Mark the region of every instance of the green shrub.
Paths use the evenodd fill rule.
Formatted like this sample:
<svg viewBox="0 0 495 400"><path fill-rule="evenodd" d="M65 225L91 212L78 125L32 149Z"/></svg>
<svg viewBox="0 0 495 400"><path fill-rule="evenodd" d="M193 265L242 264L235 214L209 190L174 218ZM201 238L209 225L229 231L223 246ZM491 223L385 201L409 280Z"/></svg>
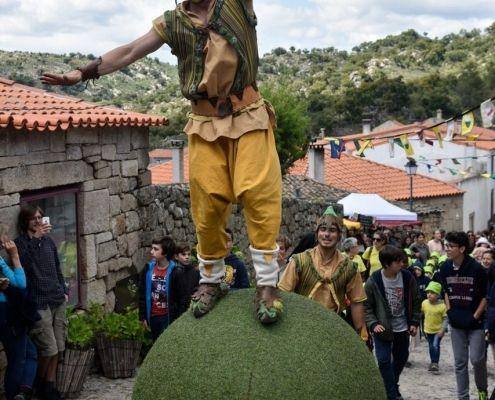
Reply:
<svg viewBox="0 0 495 400"><path fill-rule="evenodd" d="M68 328L67 343L70 348L81 349L81 350L86 349L93 345L94 341L94 333L93 331L87 315L83 313L77 313L70 307L67 312L68 324Z"/></svg>
<svg viewBox="0 0 495 400"><path fill-rule="evenodd" d="M386 398L381 378L372 355L356 334L341 318L312 301L295 294L284 294L285 312L283 319L273 326L264 327L254 319L253 300L254 290L246 289L233 292L223 299L211 313L198 320L188 312L171 325L161 336L150 351L139 371L133 394L133 400L239 399L248 400L262 399L279 400L314 400L318 399L345 400L354 399L381 400Z"/></svg>

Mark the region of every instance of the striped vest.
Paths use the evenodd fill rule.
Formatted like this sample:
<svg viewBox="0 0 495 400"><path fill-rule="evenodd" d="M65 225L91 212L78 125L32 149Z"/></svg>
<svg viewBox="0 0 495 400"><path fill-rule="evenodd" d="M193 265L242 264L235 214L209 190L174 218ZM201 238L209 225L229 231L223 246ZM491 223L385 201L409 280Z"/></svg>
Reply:
<svg viewBox="0 0 495 400"><path fill-rule="evenodd" d="M356 264L345 254L344 259L337 268L334 274L328 279L322 277L317 271L310 254L310 249L305 252L295 255L296 271L299 278L294 292L307 297L311 294L318 282L329 285L336 304L341 311L344 301L347 286L356 275L358 268Z"/></svg>
<svg viewBox="0 0 495 400"><path fill-rule="evenodd" d="M256 30L257 20L255 15L249 13L244 0L216 0L212 16L208 28L198 28L194 26L189 18L180 7L170 11L165 12L166 35L173 54L177 56L180 82L183 95L188 99L195 100L207 98L206 93L198 93L198 88L203 76L205 59L204 48L208 39L208 30L210 29L216 32L226 39L235 49L239 58L238 67L231 91L232 94L241 93L246 86L252 85L256 88L256 79L259 62Z"/></svg>

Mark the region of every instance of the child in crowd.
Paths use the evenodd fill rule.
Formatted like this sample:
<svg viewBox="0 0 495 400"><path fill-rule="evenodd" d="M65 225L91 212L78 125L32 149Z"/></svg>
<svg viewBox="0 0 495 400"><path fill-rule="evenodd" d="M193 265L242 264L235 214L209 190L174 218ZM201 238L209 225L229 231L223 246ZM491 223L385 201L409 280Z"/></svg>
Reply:
<svg viewBox="0 0 495 400"><path fill-rule="evenodd" d="M162 239L152 241L151 254L152 260L145 267L140 276L139 293L139 317L145 327L149 329L154 342L166 328L179 316L180 304L184 302L184 291L180 284L180 278L173 259L176 252L174 240L170 237L165 237Z"/></svg>
<svg viewBox="0 0 495 400"><path fill-rule="evenodd" d="M225 275L223 281L229 288L234 290L239 289L249 288L250 284L247 269L243 261L232 251L233 247L234 237L233 232L228 228L226 229L227 237L227 246L228 254L224 261L226 266Z"/></svg>
<svg viewBox="0 0 495 400"><path fill-rule="evenodd" d="M408 359L409 353L409 338L416 335L421 315L421 304L416 282L411 273L404 268L407 258L406 254L401 250L393 246L386 245L380 250L379 257L383 269L375 271L365 284L367 299L364 304L366 323L373 335L376 356L386 391L388 400L395 400L402 399L399 389L399 381L400 375Z"/></svg>
<svg viewBox="0 0 495 400"><path fill-rule="evenodd" d="M440 298L442 290L441 284L437 282L431 281L426 289L427 299L422 302L422 312L424 316L424 331L429 344L430 364L428 370L434 372L439 372L440 343L447 329L448 320L447 319L447 312L445 303Z"/></svg>
<svg viewBox="0 0 495 400"><path fill-rule="evenodd" d="M427 297L426 289L429 284L431 279L429 277L425 275L423 268L419 265L415 265L413 270L416 280L421 300L425 300Z"/></svg>
<svg viewBox="0 0 495 400"><path fill-rule="evenodd" d="M191 296L198 286L200 277L199 270L191 261L191 249L190 245L184 242L176 244L176 251L175 258L183 294L182 298L183 300L181 304L179 304L178 315L179 316L189 308Z"/></svg>

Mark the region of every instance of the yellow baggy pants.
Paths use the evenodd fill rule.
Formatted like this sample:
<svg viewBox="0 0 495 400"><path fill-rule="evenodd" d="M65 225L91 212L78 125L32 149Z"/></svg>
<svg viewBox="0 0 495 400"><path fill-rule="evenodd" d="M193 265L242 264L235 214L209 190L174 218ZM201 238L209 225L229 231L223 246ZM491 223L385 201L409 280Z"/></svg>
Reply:
<svg viewBox="0 0 495 400"><path fill-rule="evenodd" d="M221 137L213 142L206 141L197 135L190 135L189 140L189 174L192 217L196 227L198 242L198 254L205 260L217 260L227 256L227 235L225 231L231 211L231 203L242 203L249 239L252 247L262 250L271 250L276 248L276 238L279 232L281 217L281 201L282 189L280 164L276 149L273 131L269 129L249 132L236 139Z"/></svg>

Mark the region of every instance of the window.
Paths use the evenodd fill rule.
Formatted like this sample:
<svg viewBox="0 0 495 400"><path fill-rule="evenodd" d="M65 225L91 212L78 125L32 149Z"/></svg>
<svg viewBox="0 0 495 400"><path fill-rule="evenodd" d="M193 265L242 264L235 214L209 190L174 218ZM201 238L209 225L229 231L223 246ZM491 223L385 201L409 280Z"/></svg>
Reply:
<svg viewBox="0 0 495 400"><path fill-rule="evenodd" d="M78 239L77 225L77 188L67 188L63 189L39 192L21 196L21 203L37 205L42 209L45 215L50 218L50 223L53 227L50 237L54 240L58 250L58 254L62 270L66 283L69 288L69 303L75 305L79 304L79 273L78 252L77 237Z"/></svg>

